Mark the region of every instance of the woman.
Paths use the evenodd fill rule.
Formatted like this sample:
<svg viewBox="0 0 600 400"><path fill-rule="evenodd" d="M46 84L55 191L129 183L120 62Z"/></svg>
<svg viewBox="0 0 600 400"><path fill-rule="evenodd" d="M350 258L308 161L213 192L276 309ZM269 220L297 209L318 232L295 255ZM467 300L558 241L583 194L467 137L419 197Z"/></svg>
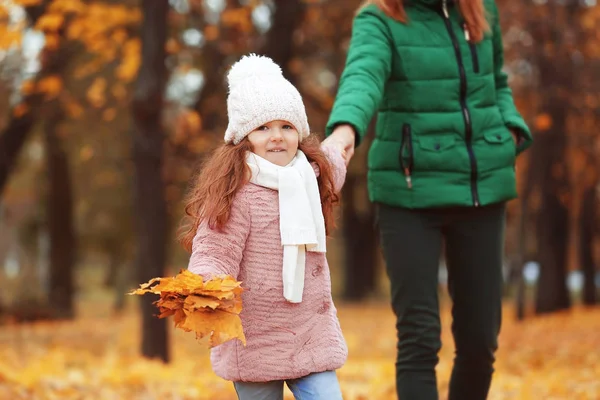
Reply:
<svg viewBox="0 0 600 400"><path fill-rule="evenodd" d="M392 307L397 317L398 345L396 367L397 395L402 400L438 399L435 370L440 346L440 323L437 292L439 259L444 239L449 277L449 290L453 300L452 329L456 346L456 356L449 389L449 400L486 399L489 389L501 320L502 263L506 201L516 197L515 158L532 143L531 133L516 109L503 67L503 49L497 8L493 0L372 0L356 14L345 68L327 128L327 141L347 150L347 156L351 158L353 146L363 139L370 120L377 110L376 135L369 152L368 181L370 200L378 204L378 220L391 288Z"/></svg>

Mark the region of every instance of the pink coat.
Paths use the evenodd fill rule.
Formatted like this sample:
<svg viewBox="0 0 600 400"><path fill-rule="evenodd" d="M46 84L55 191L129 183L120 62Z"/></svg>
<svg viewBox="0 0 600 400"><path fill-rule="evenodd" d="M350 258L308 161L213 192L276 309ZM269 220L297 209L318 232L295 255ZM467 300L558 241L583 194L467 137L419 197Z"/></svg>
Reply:
<svg viewBox="0 0 600 400"><path fill-rule="evenodd" d="M215 274L229 274L243 282L244 291L242 295L243 310L240 316L247 341L246 347L238 340L233 340L211 349L211 361L214 371L218 376L231 381L260 382L299 378L311 373L338 369L346 362L348 350L342 334L331 294L330 273L325 253L306 252L306 268L303 301L294 305L283 298L282 270L283 251L280 239L278 192L249 183L240 190L233 204L230 220L221 232L211 230L204 224L200 226L194 240L188 270L206 277ZM345 179L346 169L343 159L337 150L323 146L323 150L332 164L336 188L340 189Z"/></svg>

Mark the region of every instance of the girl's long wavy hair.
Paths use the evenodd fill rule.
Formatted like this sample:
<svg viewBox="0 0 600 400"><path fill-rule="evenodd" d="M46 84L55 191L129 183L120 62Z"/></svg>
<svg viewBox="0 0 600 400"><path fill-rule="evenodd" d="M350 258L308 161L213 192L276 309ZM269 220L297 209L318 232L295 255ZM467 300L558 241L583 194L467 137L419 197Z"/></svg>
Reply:
<svg viewBox="0 0 600 400"><path fill-rule="evenodd" d="M484 5L482 0L456 0L461 14L465 20L470 37L472 42L479 42L484 38L484 33L489 31L490 27L486 15ZM369 4L375 4L390 17L402 22L406 23L408 20L404 5L404 0L367 0L363 5L363 7Z"/></svg>
<svg viewBox="0 0 600 400"><path fill-rule="evenodd" d="M186 215L182 222L180 230L179 241L187 251L191 252L193 239L200 224L205 223L212 229L219 230L223 228L229 220L232 206L236 195L241 188L250 181L251 172L245 161L246 153L253 150L249 140L245 139L236 145L230 144L224 144L218 147L204 163L196 177L192 179L191 188L186 199L185 211ZM334 188L333 173L331 165L320 148L320 143L317 137L310 135L299 144L299 149L303 151L309 161L317 164L320 173L317 179L327 234L335 227L333 207L339 200Z"/></svg>

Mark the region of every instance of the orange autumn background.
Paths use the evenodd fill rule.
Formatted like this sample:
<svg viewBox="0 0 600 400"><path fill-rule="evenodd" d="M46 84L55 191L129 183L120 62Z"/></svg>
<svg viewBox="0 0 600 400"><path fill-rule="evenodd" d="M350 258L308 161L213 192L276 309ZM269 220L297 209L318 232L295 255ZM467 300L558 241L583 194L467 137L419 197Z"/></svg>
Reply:
<svg viewBox="0 0 600 400"><path fill-rule="evenodd" d="M312 129L321 136L333 102L359 0L0 0L0 399L235 399L231 385L212 374L206 343L173 326L173 317L157 319L156 295L127 296L128 292L153 278L172 276L187 265L187 255L175 241L185 190L200 161L220 142L227 122L225 76L228 67L242 55L253 51L272 57L303 95ZM489 399L600 399L599 217L600 119L600 5L596 0L566 1L496 0L501 13L508 74L518 107L534 131L535 146L520 158L517 167L520 198L509 203L505 259L505 310L498 359ZM394 399L395 332L377 235L373 225L373 207L367 200L365 172L367 144L361 146L351 165L338 214L339 227L330 242L329 253L335 299L350 352L348 363L338 372L345 399ZM453 353L444 260L440 261L440 289L444 342L437 371L441 393L446 393Z"/></svg>

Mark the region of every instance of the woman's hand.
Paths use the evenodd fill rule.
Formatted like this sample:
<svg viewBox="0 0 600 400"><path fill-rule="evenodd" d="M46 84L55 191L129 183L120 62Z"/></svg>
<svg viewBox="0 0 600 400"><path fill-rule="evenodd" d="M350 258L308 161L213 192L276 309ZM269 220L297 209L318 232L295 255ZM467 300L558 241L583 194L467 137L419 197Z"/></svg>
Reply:
<svg viewBox="0 0 600 400"><path fill-rule="evenodd" d="M347 167L354 153L355 139L355 132L351 125L344 124L342 125L338 125L333 131L330 136L326 138L323 142L324 145L328 145L337 148L340 152L344 158Z"/></svg>

